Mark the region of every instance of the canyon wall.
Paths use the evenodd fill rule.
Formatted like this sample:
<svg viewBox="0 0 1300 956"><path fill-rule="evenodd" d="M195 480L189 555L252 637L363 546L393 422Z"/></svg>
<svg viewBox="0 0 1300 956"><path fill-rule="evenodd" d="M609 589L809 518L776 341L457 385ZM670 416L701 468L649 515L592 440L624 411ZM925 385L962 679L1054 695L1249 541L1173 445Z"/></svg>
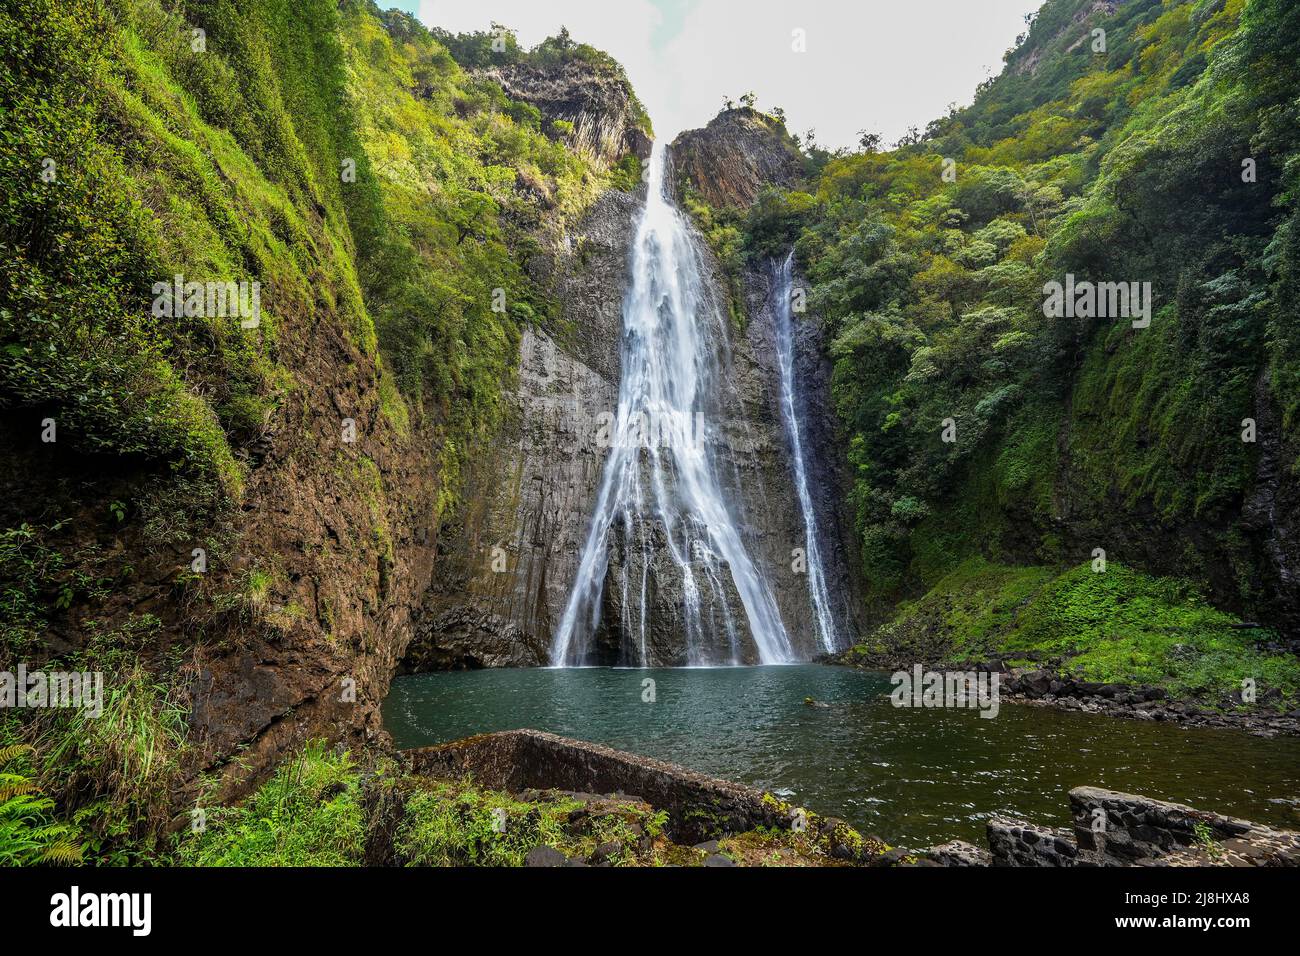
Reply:
<svg viewBox="0 0 1300 956"><path fill-rule="evenodd" d="M559 289L565 334L553 336L536 329L526 331L508 418L491 450L475 463L464 491L465 508L444 532L435 584L404 666L408 670L544 665L581 558L608 449L600 445L601 417L614 413L618 401L622 298L628 284L629 252L645 194L637 197L613 190L600 200L562 253L533 263ZM808 659L821 652L807 578L795 552L805 549L805 532L779 406L780 382L775 340L772 262L754 262L744 270L740 303L728 302L723 270L703 240L697 237L714 299L700 316L715 352L723 381L715 427L722 433L718 471L750 556L770 586L797 653ZM829 392L830 369L817 316L797 315L795 342L799 413L805 427L812 489L836 619L847 636L857 633L857 545L839 506L847 483L835 447ZM746 111L732 111L703 130L685 134L672 146L673 181L724 184L727 200L747 204L768 181L789 183L795 168L786 141ZM661 529L650 557L648 659L661 666L685 663L681 584ZM613 527L595 659L620 661L623 574L639 578L639 550L628 549L617 526ZM743 606L729 580L724 582L733 621L745 621ZM735 313L748 316L741 329L728 318ZM548 85L546 100L563 99Z"/></svg>

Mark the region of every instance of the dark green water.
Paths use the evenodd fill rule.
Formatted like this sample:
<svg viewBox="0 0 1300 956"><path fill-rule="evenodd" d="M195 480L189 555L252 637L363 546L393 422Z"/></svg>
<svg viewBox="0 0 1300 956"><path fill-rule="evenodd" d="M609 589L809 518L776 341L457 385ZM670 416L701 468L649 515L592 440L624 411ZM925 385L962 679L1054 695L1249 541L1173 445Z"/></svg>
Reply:
<svg viewBox="0 0 1300 956"><path fill-rule="evenodd" d="M1186 730L1170 725L1003 704L996 719L981 719L976 711L899 709L891 705L889 677L843 668L811 666L697 670L521 670L421 675L397 679L383 709L385 724L400 748L423 747L489 731L534 728L668 760L699 771L777 791L818 812L839 816L889 841L917 847L960 837L982 844L986 818L1010 814L1041 824L1067 825L1067 791L1078 785L1093 785L1181 802L1274 825L1300 827L1300 743L1293 738L1259 739L1236 731ZM655 680L657 703L642 703L642 681ZM829 703L830 710L804 706L806 696Z"/></svg>

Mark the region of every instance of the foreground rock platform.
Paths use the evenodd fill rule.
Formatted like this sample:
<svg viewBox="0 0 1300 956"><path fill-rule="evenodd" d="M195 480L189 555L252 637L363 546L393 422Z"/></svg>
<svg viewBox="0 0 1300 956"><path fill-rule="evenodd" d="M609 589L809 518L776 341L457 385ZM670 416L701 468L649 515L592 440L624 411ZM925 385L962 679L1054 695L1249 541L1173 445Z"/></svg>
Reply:
<svg viewBox="0 0 1300 956"><path fill-rule="evenodd" d="M959 840L916 851L890 847L877 839L864 837L843 821L790 806L770 794L665 762L530 729L479 736L405 754L415 773L443 779L473 778L481 786L514 793L548 790L610 795L646 803L667 814L666 832L678 843L703 843L756 831L805 831L834 865L1019 866L1300 866L1300 834L1141 796L1081 786L1070 792L1071 827L1058 829L1000 817L988 822L987 849Z"/></svg>
<svg viewBox="0 0 1300 956"><path fill-rule="evenodd" d="M480 736L407 754L414 772L446 779L471 775L480 786L511 792L538 789L633 795L668 814L668 831L679 841L699 842L762 827L789 828L795 824L786 807L760 790L700 774L676 765L538 731L522 730Z"/></svg>
<svg viewBox="0 0 1300 956"><path fill-rule="evenodd" d="M987 849L959 840L920 850L890 847L876 838L863 836L845 822L794 807L758 789L697 773L677 765L531 729L478 736L404 755L414 773L449 780L472 777L479 786L520 794L555 791L641 802L667 814L666 834L675 842L716 850L717 840L750 834L785 832L807 837L809 856L825 860L811 865L988 867L1245 866L1300 866L1300 834L1146 797L1089 787L1074 788L1069 795L1072 828L1052 828L1014 819L996 818L987 823Z"/></svg>
<svg viewBox="0 0 1300 956"><path fill-rule="evenodd" d="M1061 867L1080 866L1300 866L1300 833L1275 829L1247 821L1140 796L1081 786L1069 792L1073 829L1050 829L1013 820L993 819L987 826L992 865Z"/></svg>

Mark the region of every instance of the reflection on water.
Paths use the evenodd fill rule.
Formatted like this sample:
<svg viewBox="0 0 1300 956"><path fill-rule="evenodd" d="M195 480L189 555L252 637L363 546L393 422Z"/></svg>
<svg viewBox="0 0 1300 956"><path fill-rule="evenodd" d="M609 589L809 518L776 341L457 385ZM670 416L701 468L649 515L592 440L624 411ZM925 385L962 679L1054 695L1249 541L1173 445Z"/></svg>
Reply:
<svg viewBox="0 0 1300 956"><path fill-rule="evenodd" d="M807 666L686 670L535 670L432 674L398 678L384 707L384 723L401 749L423 747L484 732L534 728L668 760L701 772L792 794L794 801L816 811L839 816L888 841L916 847L959 837L983 844L984 822L991 815L1014 815L1040 824L1067 825L1067 791L1078 785L1092 785L1185 803L1278 826L1300 827L1300 742L1294 738L1260 739L1236 731L1186 730L1170 725L1003 704L996 719L982 719L975 710L896 709L890 704L888 677L844 668ZM641 701L646 679L654 680L655 704ZM807 696L831 705L825 709L805 706Z"/></svg>

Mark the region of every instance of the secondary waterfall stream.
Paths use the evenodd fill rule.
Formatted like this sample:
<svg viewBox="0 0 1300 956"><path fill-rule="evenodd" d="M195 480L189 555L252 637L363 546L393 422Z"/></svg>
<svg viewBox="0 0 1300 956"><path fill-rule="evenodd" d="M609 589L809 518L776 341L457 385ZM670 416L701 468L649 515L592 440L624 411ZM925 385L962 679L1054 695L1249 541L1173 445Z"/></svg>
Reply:
<svg viewBox="0 0 1300 956"><path fill-rule="evenodd" d="M580 563L550 654L553 666L580 666L594 662L592 641L600 630L613 536L620 551L617 573L621 665L643 666L651 661L652 595L680 591L680 626L685 629L686 665L734 664L755 656L763 664L790 662L795 656L770 586L749 555L718 477L720 430L710 422L720 411L720 373L712 332L725 339L723 320L706 286L704 263L688 226L670 198L666 181L666 147L656 142L650 161L647 199L633 242L630 286L623 301L622 366L618 408L608 429L609 450ZM733 592L743 612L743 622L734 611Z"/></svg>
<svg viewBox="0 0 1300 956"><path fill-rule="evenodd" d="M777 272L774 290L775 334L781 381L780 405L790 449L797 493L805 527L806 559L809 591L815 613L818 635L827 653L836 652L839 643L833 617L820 545L816 516L809 487L808 468L796 400L797 385L796 381L793 314L794 287L793 282L794 255L792 251Z"/></svg>

